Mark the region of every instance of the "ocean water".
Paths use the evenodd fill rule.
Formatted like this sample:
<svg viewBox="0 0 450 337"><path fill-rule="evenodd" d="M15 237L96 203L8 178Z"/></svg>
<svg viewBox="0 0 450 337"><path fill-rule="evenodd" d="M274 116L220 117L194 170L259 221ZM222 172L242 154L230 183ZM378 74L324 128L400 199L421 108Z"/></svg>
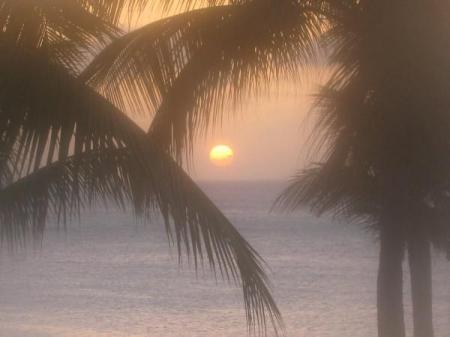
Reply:
<svg viewBox="0 0 450 337"><path fill-rule="evenodd" d="M157 216L151 225L136 224L131 215L112 209L85 213L80 222L71 224L65 232L50 225L41 247L13 254L1 253L0 258L0 337L148 337L153 336L176 337L233 337L246 336L246 326L240 289L215 278L206 267L196 274L188 263L178 265L176 250L168 247L164 230ZM275 297L284 317L287 337L376 337L376 296L377 244L373 235L360 227L337 222L327 218L317 218L306 212L291 214L275 214L267 212L274 198L281 188L280 183L209 183L201 185L267 261ZM435 328L437 337L450 337L450 263L436 253L433 259ZM408 331L411 337L409 286L405 286L405 301ZM406 271L405 284L409 282Z"/></svg>

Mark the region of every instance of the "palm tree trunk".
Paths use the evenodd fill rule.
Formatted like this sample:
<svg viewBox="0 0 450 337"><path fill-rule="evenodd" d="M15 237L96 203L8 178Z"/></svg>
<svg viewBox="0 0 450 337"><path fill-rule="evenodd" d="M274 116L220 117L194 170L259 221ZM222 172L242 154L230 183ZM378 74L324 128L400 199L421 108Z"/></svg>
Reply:
<svg viewBox="0 0 450 337"><path fill-rule="evenodd" d="M413 311L414 331L414 337L434 337L432 315L432 287L431 266L430 243L426 236L416 232L408 238L408 250L411 279L411 284Z"/></svg>
<svg viewBox="0 0 450 337"><path fill-rule="evenodd" d="M378 337L405 337L405 329L403 303L403 278L402 265L404 250L404 243L395 227L389 223L382 224L380 236L380 250L379 263L377 304L378 314Z"/></svg>

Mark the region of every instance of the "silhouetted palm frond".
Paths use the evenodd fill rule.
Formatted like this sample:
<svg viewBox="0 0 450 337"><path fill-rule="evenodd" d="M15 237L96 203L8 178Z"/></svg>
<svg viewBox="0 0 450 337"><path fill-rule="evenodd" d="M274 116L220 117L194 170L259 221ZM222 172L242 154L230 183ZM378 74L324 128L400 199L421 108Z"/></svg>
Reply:
<svg viewBox="0 0 450 337"><path fill-rule="evenodd" d="M313 10L302 2L263 0L244 4L205 8L181 14L150 24L119 39L104 50L84 72L83 77L91 85L121 109L131 108L139 111L148 110L156 112L151 132L163 147L169 148L179 156L184 148L189 144L199 129L206 130L209 125L221 120L223 108L227 100L239 104L245 95L256 94L269 86L271 81L286 75L297 75L300 66L305 64L313 54L315 38L321 30L320 20L313 14Z"/></svg>
<svg viewBox="0 0 450 337"><path fill-rule="evenodd" d="M0 124L2 163L7 163L16 178L25 176L45 165L73 154L89 151L98 151L104 149L122 147L129 143L133 134L132 126L128 123L118 126L116 122L121 122L125 119L120 111L112 110L108 102L98 99L97 94L93 92L82 83L71 76L61 67L51 64L41 53L28 53L16 48L11 49L3 48L0 57L0 70L2 75L0 79ZM2 164L0 171L4 170L6 166Z"/></svg>
<svg viewBox="0 0 450 337"><path fill-rule="evenodd" d="M73 72L78 72L97 51L99 47L104 46L119 30L101 18L94 15L87 7L82 5L84 1L62 0L32 0L28 1L6 0L0 0L0 37L3 43L30 50L41 50L52 61L62 65Z"/></svg>
<svg viewBox="0 0 450 337"><path fill-rule="evenodd" d="M161 6L164 12L169 13L175 11L184 11L201 8L233 4L239 4L249 2L254 0L158 0L154 4Z"/></svg>
<svg viewBox="0 0 450 337"><path fill-rule="evenodd" d="M43 59L19 50L10 50L1 55L0 102L1 129L0 150L1 155L0 178L0 237L10 243L24 242L29 236L40 237L45 229L45 222L49 214L54 214L62 221L69 220L83 209L94 205L99 202L111 203L124 208L131 206L137 215L148 216L155 210L162 212L169 237L176 243L180 256L183 251L192 256L196 266L205 258L215 272L219 272L224 277L242 283L245 305L249 327L265 334L266 319L270 319L276 329L280 328L281 320L280 314L271 296L260 258L227 219L168 154L158 148L147 134L106 100L75 78L67 74L63 68L47 63Z"/></svg>
<svg viewBox="0 0 450 337"><path fill-rule="evenodd" d="M43 168L0 191L1 208L0 206L1 234L3 239L21 240L28 232L39 236L44 229L45 221L48 213L54 213L62 219L78 214L79 209L93 205L98 200L109 203L113 202L120 207L127 208L130 202L139 214L149 214L157 209L161 210L166 220L166 228L170 237L176 242L180 256L183 250L183 243L187 254L193 257L196 266L206 258L213 270L221 273L223 277L242 283L245 304L249 325L262 332L266 329L266 317L271 318L275 327L279 327L281 320L279 312L271 296L260 258L224 216L176 164L170 162L170 158L158 152L146 151L144 160L139 161L125 149L109 151L94 152L73 156Z"/></svg>
<svg viewBox="0 0 450 337"><path fill-rule="evenodd" d="M227 4L233 4L247 2L252 0L76 0L95 14L111 22L116 25L121 22L132 21L142 15L146 11L150 12L154 10L162 11L166 14L207 7L217 6Z"/></svg>
<svg viewBox="0 0 450 337"><path fill-rule="evenodd" d="M56 214L59 219L65 221L78 214L80 210L94 205L99 201L109 204L113 203L124 209L131 205L138 215L149 215L156 210L162 211L169 237L176 243L180 257L183 251L194 260L196 266L206 258L214 272L218 272L227 279L242 283L245 306L250 327L258 329L259 333L264 333L266 328L266 319L270 318L274 327L279 329L281 320L280 314L270 293L260 258L226 218L170 157L159 151L151 149L147 139L143 156L140 160L127 149L122 149L83 153L69 157L44 167L8 186L0 191L0 236L10 242L22 242L29 233L39 237L43 232L48 214Z"/></svg>
<svg viewBox="0 0 450 337"><path fill-rule="evenodd" d="M278 209L291 211L306 207L310 209L318 215L325 213L331 214L338 218L353 222L361 223L369 226L375 224L378 217L378 212L377 205L374 201L378 192L374 183L363 186L359 185L362 181L366 182L370 179L366 177L358 179L357 175L365 175L364 172L351 167L339 166L330 167L329 165L320 164L304 170L292 178L289 185L280 195L273 206Z"/></svg>
<svg viewBox="0 0 450 337"><path fill-rule="evenodd" d="M110 22L115 25L119 25L120 20L127 18L126 19L130 20L141 15L147 6L151 3L155 3L155 0L75 0L80 4L95 15L104 19L105 20Z"/></svg>

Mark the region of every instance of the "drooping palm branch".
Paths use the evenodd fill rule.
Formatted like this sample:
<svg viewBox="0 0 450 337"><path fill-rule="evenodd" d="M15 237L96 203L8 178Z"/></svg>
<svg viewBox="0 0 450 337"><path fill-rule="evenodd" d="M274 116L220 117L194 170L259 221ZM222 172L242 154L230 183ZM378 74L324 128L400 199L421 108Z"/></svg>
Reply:
<svg viewBox="0 0 450 337"><path fill-rule="evenodd" d="M209 126L221 121L225 102L239 103L248 95L258 93L283 76L296 76L300 67L312 56L316 37L322 29L321 20L315 15L316 7L302 1L280 1L264 0L245 3L203 8L163 19L145 26L118 39L100 53L82 74L84 79L112 102L122 109L131 108L140 111L148 110L155 113L150 132L163 148L167 148L179 158L190 145L198 130L205 131Z"/></svg>
<svg viewBox="0 0 450 337"><path fill-rule="evenodd" d="M280 328L281 316L269 290L269 284L264 272L261 258L237 231L228 220L185 173L164 153L144 152L146 160L137 160L127 148L84 153L75 155L46 166L0 190L0 236L10 242L22 242L30 234L38 238L43 232L48 214L54 214L63 222L74 216L81 210L94 205L99 201L109 204L114 203L126 210L130 203L138 216L149 215L156 210L162 211L168 236L178 249L180 259L183 252L193 259L196 267L206 259L213 271L218 273L224 278L242 285L245 306L249 328L257 330L261 334L265 334L267 318L276 329Z"/></svg>
<svg viewBox="0 0 450 337"><path fill-rule="evenodd" d="M2 43L5 43L30 50L38 49L46 53L47 57L50 61L63 65L72 73L76 73L86 66L87 62L97 53L99 48L106 45L111 39L119 33L118 29L104 18L94 15L92 6L88 4L91 0L31 0L27 1L17 0L1 0L0 5L0 23Z"/></svg>
<svg viewBox="0 0 450 337"><path fill-rule="evenodd" d="M69 75L64 68L50 63L38 53L32 54L19 49L9 49L3 46L4 53L0 57L0 110L1 114L0 133L2 137L0 143L2 158L0 168L0 234L2 239L12 244L25 241L29 236L38 237L43 233L47 216L53 212L62 222L78 215L79 211L100 201L114 204L124 208L131 206L138 215L148 216L156 209L163 214L168 234L177 245L180 257L183 251L193 258L196 265L206 259L214 271L226 278L242 284L249 327L265 333L266 319L270 319L277 330L281 325L281 316L270 293L261 258L240 235L228 220L169 155L155 146L143 130L136 125L112 105L77 79Z"/></svg>

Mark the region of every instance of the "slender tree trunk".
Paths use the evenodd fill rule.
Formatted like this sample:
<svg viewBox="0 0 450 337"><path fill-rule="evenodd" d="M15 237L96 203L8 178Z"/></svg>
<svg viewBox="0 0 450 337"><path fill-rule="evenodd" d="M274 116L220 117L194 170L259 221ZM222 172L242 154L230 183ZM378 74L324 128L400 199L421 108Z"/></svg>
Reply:
<svg viewBox="0 0 450 337"><path fill-rule="evenodd" d="M414 333L414 337L434 337L432 314L432 287L430 243L426 236L417 232L409 237L408 244L409 263L411 276L411 284L413 311Z"/></svg>
<svg viewBox="0 0 450 337"><path fill-rule="evenodd" d="M402 264L404 253L404 243L399 234L394 227L389 224L383 223L380 235L380 251L379 262L378 285L377 307L378 311L378 337L405 337L405 329L403 303L403 277Z"/></svg>

